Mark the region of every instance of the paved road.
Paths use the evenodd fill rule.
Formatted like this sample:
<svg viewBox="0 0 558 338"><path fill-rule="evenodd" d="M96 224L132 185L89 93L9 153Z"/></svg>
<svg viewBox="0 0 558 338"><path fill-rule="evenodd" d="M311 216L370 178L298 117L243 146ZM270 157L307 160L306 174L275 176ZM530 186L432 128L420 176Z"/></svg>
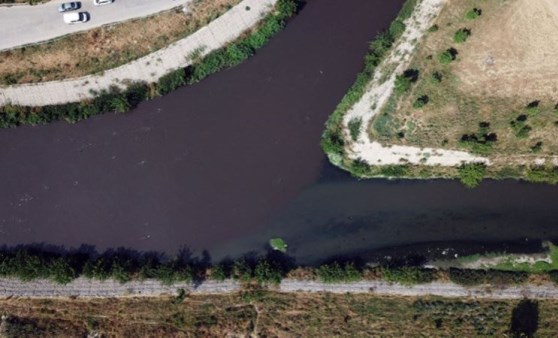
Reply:
<svg viewBox="0 0 558 338"><path fill-rule="evenodd" d="M0 7L0 50L48 40L71 33L86 30L104 25L134 18L146 16L192 2L194 0L116 0L112 4L100 6L94 6L92 0L81 1L82 8L78 11L85 11L90 13L90 22L70 25L63 22L62 14L58 13L57 9L60 4L71 0L55 0L42 5L28 6Z"/></svg>

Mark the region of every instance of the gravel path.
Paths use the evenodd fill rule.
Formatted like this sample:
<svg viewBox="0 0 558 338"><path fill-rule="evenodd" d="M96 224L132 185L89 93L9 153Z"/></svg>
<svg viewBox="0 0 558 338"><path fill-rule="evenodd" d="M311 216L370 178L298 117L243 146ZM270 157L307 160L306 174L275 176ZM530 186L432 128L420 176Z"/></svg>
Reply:
<svg viewBox="0 0 558 338"><path fill-rule="evenodd" d="M0 50L8 49L49 40L69 34L123 21L148 16L189 3L193 0L116 0L111 5L94 6L92 0L81 1L80 12L89 12L90 20L86 23L69 25L64 22L62 16L58 11L58 5L71 0L54 0L44 4L29 6L0 7L0 31L2 35L0 42Z"/></svg>
<svg viewBox="0 0 558 338"><path fill-rule="evenodd" d="M100 75L93 75L60 81L17 85L0 88L0 106L10 103L20 105L39 106L79 101L93 97L92 90L99 92L103 89L107 89L114 85L124 88L128 83L140 81L155 82L161 77L171 71L190 65L192 61L189 56L196 52L203 56L217 49L238 38L241 34L255 25L266 15L271 12L277 0L244 0L221 16L204 27L185 38L176 42L165 48L122 66L106 71Z"/></svg>
<svg viewBox="0 0 558 338"><path fill-rule="evenodd" d="M153 297L165 295L176 295L179 288L194 294L228 294L237 292L241 290L241 286L237 281L227 280L222 282L212 281L205 281L196 286L190 283L179 283L172 285L166 285L154 280L138 281L129 282L124 284L111 280L101 281L79 278L66 285L62 285L46 280L40 280L29 282L22 282L16 279L0 279L0 298L17 297L42 298L63 297L78 297L91 298L114 297ZM464 287L456 284L444 282L437 282L412 286L407 286L381 281L365 281L352 283L334 284L327 284L314 281L284 280L276 289L281 292L300 292L311 293L316 292L345 293L367 293L386 296L436 296L452 298L462 297L482 299L519 299L523 298L550 299L558 299L558 288L553 284L539 285L527 285L503 287Z"/></svg>

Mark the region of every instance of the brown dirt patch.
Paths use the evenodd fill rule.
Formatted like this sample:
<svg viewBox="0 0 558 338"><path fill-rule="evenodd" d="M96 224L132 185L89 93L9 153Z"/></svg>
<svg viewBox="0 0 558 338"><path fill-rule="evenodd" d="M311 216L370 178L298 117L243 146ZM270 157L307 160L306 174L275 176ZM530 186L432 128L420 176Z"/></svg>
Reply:
<svg viewBox="0 0 558 338"><path fill-rule="evenodd" d="M238 0L214 0L193 2L189 8L189 13L185 15L180 8L172 10L149 17L95 29L61 38L47 43L0 52L0 84L6 85L20 83L26 83L57 80L82 76L99 72L119 66L162 48L188 35L218 17L240 1Z"/></svg>

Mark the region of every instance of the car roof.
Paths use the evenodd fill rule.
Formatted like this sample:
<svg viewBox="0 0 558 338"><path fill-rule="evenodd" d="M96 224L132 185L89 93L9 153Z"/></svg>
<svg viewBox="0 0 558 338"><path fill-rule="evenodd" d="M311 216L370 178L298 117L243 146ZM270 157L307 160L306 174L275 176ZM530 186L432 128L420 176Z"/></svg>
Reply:
<svg viewBox="0 0 558 338"><path fill-rule="evenodd" d="M68 13L64 14L64 20L66 21L70 21L79 20L80 16L79 17L79 13L73 12L75 13Z"/></svg>

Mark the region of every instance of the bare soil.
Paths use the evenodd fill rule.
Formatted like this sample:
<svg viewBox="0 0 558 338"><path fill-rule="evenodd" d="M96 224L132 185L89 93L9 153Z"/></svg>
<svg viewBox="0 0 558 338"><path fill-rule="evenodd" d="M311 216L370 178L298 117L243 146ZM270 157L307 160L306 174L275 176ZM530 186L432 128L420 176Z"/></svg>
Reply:
<svg viewBox="0 0 558 338"><path fill-rule="evenodd" d="M255 336L282 337L303 336L307 337L356 336L410 337L421 336L509 336L514 310L520 304L519 300L507 301L446 300L433 298L378 297L372 295L330 294L289 294L252 290L229 296L187 296L184 300L174 297L143 299L64 300L60 299L44 300L12 299L0 301L0 305L4 316L0 328L3 334L21 336L84 336L133 337L147 336L184 337L198 336L209 337L238 337ZM531 303L538 312L533 319L536 323L536 335L541 337L554 336L556 332L558 301L540 301Z"/></svg>

